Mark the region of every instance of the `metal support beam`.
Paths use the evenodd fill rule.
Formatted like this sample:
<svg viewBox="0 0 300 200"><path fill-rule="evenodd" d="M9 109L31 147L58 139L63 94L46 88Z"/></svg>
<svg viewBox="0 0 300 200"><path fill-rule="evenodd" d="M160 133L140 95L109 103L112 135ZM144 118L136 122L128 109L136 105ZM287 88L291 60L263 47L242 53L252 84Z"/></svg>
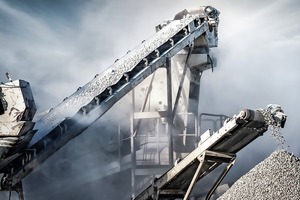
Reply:
<svg viewBox="0 0 300 200"><path fill-rule="evenodd" d="M220 175L211 189L208 193L205 200L209 200L210 199L212 195L215 191L221 182L224 178L235 162L236 157L233 157L231 161L228 163L226 167Z"/></svg>
<svg viewBox="0 0 300 200"><path fill-rule="evenodd" d="M228 172L235 161L236 155L232 153L226 153L214 151L206 150L198 154L194 157L193 161L188 162L184 159L180 161L164 175L158 178L154 178L151 186L133 200L142 200L149 199L153 200L160 199L165 199L183 198L183 200L188 200L189 197L195 185L195 183L201 179L211 171L223 163L228 163L226 167L216 181L209 192L206 200L208 200ZM177 182L177 178L184 182Z"/></svg>
<svg viewBox="0 0 300 200"><path fill-rule="evenodd" d="M151 79L148 89L147 89L145 97L143 103L142 107L140 108L140 112L144 112L148 101L149 99L149 97L153 87L153 85L152 87L155 76L155 72L154 72L151 78ZM140 127L142 121L143 120L139 119L136 124L134 128L134 137L136 136ZM133 98L135 98L134 96Z"/></svg>
<svg viewBox="0 0 300 200"><path fill-rule="evenodd" d="M202 154L198 159L200 163L199 164L196 171L188 188L185 195L183 200L187 200L197 180L199 176L199 174L204 163L205 155Z"/></svg>
<svg viewBox="0 0 300 200"><path fill-rule="evenodd" d="M19 199L20 200L25 200L23 188L22 182L21 181L19 182L15 185L15 191L17 192Z"/></svg>
<svg viewBox="0 0 300 200"><path fill-rule="evenodd" d="M132 195L133 199L135 197L136 187L135 178L136 162L136 157L135 142L135 138L133 134L133 130L132 132L131 139L131 158L132 162L131 173Z"/></svg>
<svg viewBox="0 0 300 200"><path fill-rule="evenodd" d="M183 85L186 74L188 66L188 62L190 58L192 50L193 50L193 46L190 46L187 56L185 64L182 75L179 86L176 97L172 113L172 121L174 121L175 116L177 109L180 97L183 87Z"/></svg>
<svg viewBox="0 0 300 200"><path fill-rule="evenodd" d="M168 125L167 129L169 137L169 165L173 165L174 161L173 154L173 125L172 106L172 80L171 63L171 59L169 58L167 58L166 62L167 80L167 94L168 118Z"/></svg>
<svg viewBox="0 0 300 200"><path fill-rule="evenodd" d="M135 141L135 132L134 127L136 127L136 124L133 116L136 108L135 107L135 91L133 88L132 93L132 110L131 125L130 129L131 129L130 143L131 147L131 159L132 163L131 172L131 182L132 198L134 198L135 197L136 187L135 173L136 167L136 158Z"/></svg>

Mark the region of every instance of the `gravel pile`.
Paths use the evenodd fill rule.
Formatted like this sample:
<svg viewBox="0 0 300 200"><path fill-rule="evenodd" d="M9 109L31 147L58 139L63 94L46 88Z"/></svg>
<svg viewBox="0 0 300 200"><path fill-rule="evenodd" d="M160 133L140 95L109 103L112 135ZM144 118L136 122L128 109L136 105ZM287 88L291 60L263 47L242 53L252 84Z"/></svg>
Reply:
<svg viewBox="0 0 300 200"><path fill-rule="evenodd" d="M300 159L295 156L291 153L284 150L278 150L274 152L267 158L252 169L233 184L230 189L225 192L218 200L265 200L273 199L280 200L278 199L291 200L300 200Z"/></svg>

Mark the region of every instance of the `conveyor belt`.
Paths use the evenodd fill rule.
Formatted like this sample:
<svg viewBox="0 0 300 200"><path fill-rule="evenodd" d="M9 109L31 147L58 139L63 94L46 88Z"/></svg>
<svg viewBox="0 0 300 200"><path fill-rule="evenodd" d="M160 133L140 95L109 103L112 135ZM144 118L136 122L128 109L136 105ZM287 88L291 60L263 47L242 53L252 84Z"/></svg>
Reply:
<svg viewBox="0 0 300 200"><path fill-rule="evenodd" d="M214 190L224 177L232 165L235 159L235 154L241 149L267 131L269 125L275 124L265 117L265 110L258 111L248 110L244 110L225 123L223 127L211 135L209 132L206 132L201 139L198 147L168 171L160 177L154 180L152 185L150 186L137 196L134 200L147 200L184 198L186 200L188 197L194 184L212 171L217 167L223 163L229 163L206 198L208 199ZM277 111L282 117L281 122L285 123L286 117L281 109ZM278 114L272 113L273 117Z"/></svg>
<svg viewBox="0 0 300 200"><path fill-rule="evenodd" d="M214 34L209 28L209 23L198 15L190 15L180 20L173 20L166 25L152 37L144 42L125 56L117 61L109 68L101 74L97 76L90 82L81 88L55 108L54 108L40 120L36 122L35 128L39 130L33 138L29 145L28 149L10 163L10 167L1 168L0 172L5 174L2 184L2 188L8 188L14 185L20 181L35 168L68 142L81 133L106 112L118 101L138 84L159 68L164 66L167 59L170 58L186 47L193 44L194 40L198 38L202 35L208 36Z"/></svg>

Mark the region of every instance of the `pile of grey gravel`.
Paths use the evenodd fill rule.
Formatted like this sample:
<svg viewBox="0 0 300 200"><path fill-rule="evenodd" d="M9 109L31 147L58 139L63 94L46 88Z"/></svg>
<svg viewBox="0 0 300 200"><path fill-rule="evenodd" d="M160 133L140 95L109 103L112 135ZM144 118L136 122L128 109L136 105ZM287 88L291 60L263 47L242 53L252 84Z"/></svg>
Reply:
<svg viewBox="0 0 300 200"><path fill-rule="evenodd" d="M278 150L274 152L267 158L252 169L233 184L218 200L268 200L272 199L281 200L300 200L300 158L298 158L291 153L284 150Z"/></svg>

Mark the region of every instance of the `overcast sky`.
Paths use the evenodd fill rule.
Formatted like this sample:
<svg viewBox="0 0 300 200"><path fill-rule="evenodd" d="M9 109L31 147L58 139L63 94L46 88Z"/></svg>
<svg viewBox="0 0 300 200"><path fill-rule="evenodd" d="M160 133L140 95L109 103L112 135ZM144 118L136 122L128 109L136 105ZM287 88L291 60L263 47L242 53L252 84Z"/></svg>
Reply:
<svg viewBox="0 0 300 200"><path fill-rule="evenodd" d="M9 72L13 79L23 79L30 82L39 111L53 107L63 100L66 96L70 95L79 87L91 80L95 74L99 73L108 67L117 59L155 33L155 26L165 20L172 19L176 13L186 8L191 8L201 5L212 5L221 11L219 29L219 47L213 50L218 60L218 65L214 72L206 71L203 76L201 88L201 102L200 107L202 112L219 113L231 116L244 108L250 108L254 109L264 107L270 103L280 104L288 116L286 127L283 131L290 151L300 157L299 133L298 129L300 108L299 109L300 96L299 92L300 78L300 22L299 0L235 1L231 0L223 1L213 0L209 1L181 0L130 0L126 1L108 0L57 0L53 1L27 0L0 0L0 81L6 82L5 72ZM244 172L260 160L264 158L277 148L275 140L267 133L240 152L234 170Z"/></svg>

